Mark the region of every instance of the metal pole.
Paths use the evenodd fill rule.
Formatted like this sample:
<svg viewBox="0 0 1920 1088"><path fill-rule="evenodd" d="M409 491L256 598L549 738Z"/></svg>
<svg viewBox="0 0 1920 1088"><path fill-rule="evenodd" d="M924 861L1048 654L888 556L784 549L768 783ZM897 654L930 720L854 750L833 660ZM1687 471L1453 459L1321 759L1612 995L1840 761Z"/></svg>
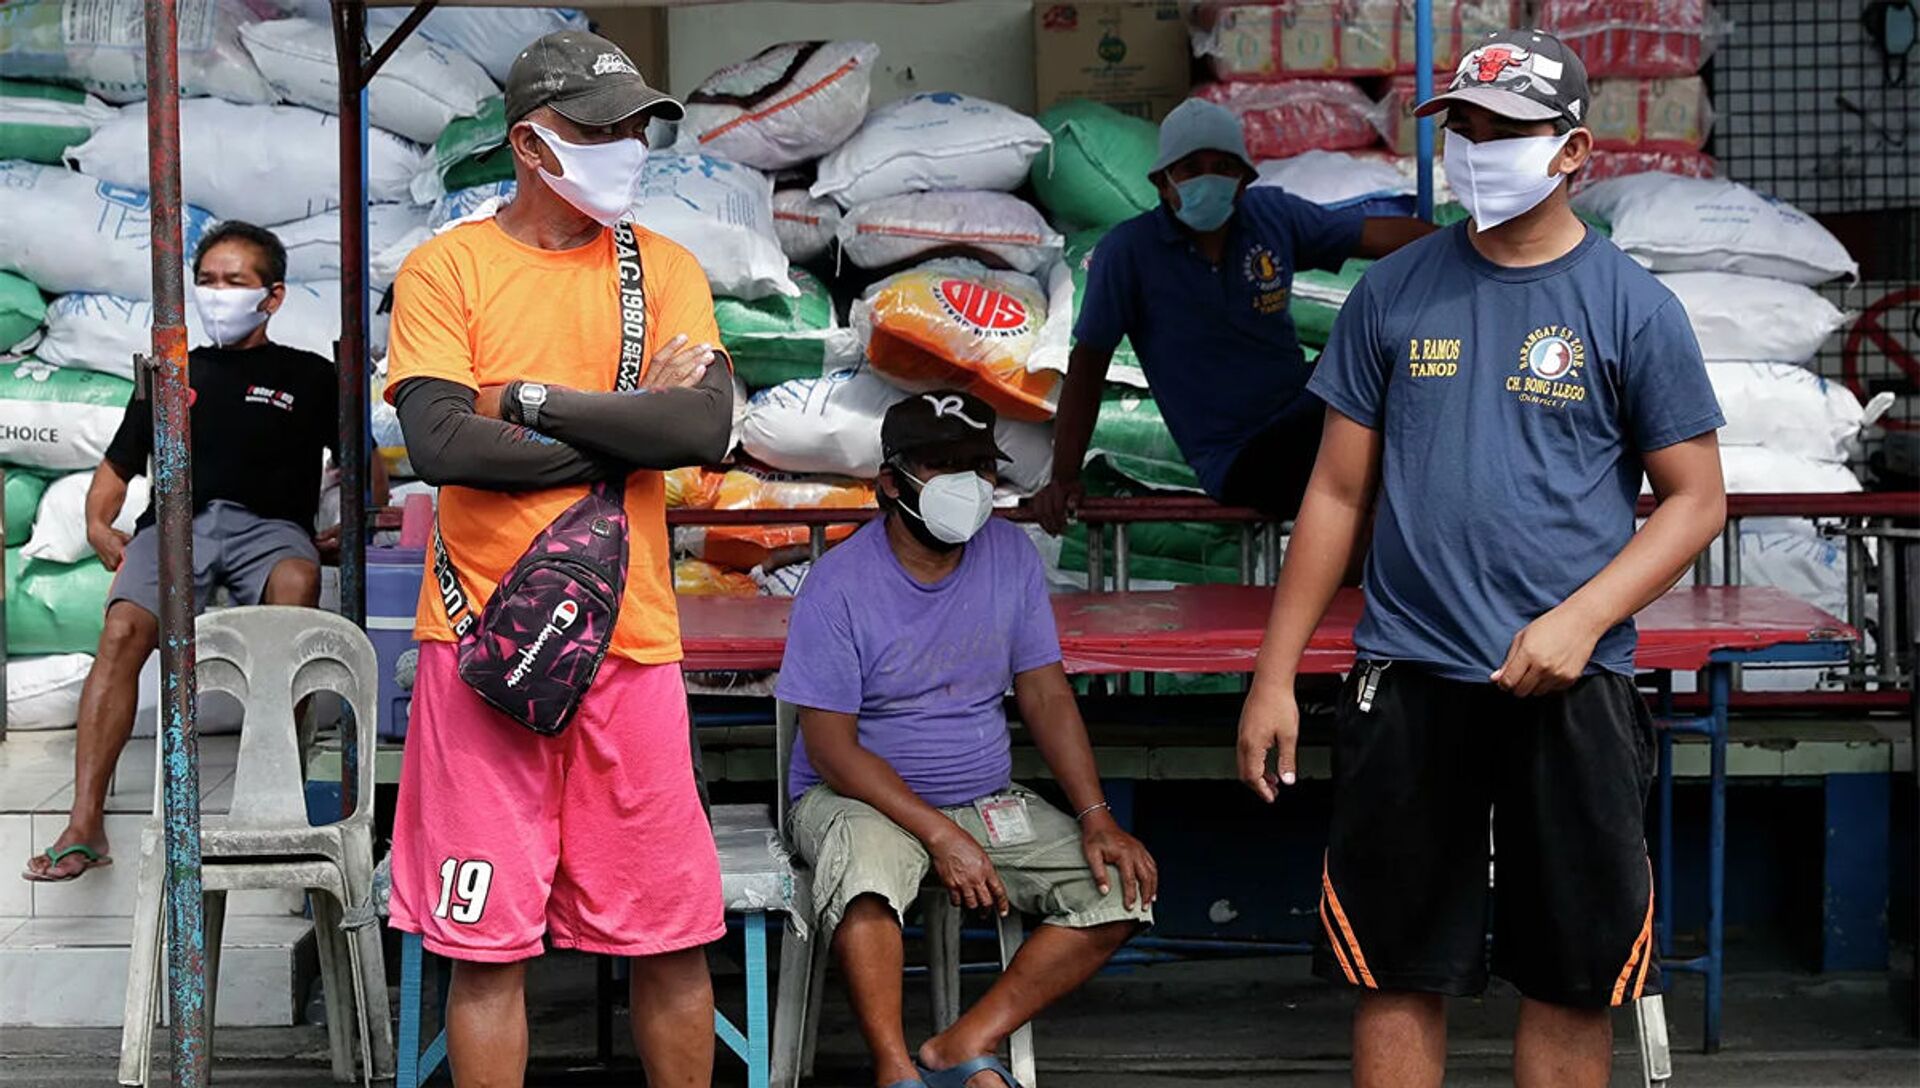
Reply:
<svg viewBox="0 0 1920 1088"><path fill-rule="evenodd" d="M1722 539L1722 564L1724 584L1736 587L1743 584L1741 550L1741 520L1736 517L1729 517L1723 530ZM1733 665L1730 669L1730 683L1733 690L1741 690L1743 686L1741 666Z"/></svg>
<svg viewBox="0 0 1920 1088"><path fill-rule="evenodd" d="M153 321L151 368L155 443L155 491L159 537L160 643L162 670L161 756L164 770L164 824L168 937L168 1008L172 1030L171 1071L175 1088L201 1088L207 1083L210 1054L200 834L193 591L191 467L187 334L184 322L184 245L179 153L179 98L176 0L146 0L145 21Z"/></svg>
<svg viewBox="0 0 1920 1088"><path fill-rule="evenodd" d="M1877 659L1880 689L1888 691L1899 684L1900 662L1898 625L1898 583L1892 576L1896 566L1893 558L1903 544L1896 539L1879 538L1876 559L1877 581ZM1882 528L1893 528L1893 519L1885 519L1879 523Z"/></svg>
<svg viewBox="0 0 1920 1088"><path fill-rule="evenodd" d="M1856 630L1863 630L1865 612L1865 587L1866 551L1864 538L1856 533L1846 537L1847 577L1846 622ZM1849 644L1849 686L1858 688L1862 682L1866 658L1861 639Z"/></svg>
<svg viewBox="0 0 1920 1088"><path fill-rule="evenodd" d="M1415 67L1415 103L1424 102L1433 95L1434 40L1432 0L1416 0L1415 9L1416 54ZM1434 210L1434 190L1433 167L1435 136L1433 119L1429 117L1417 119L1416 144L1417 214L1422 219L1432 222Z"/></svg>
<svg viewBox="0 0 1920 1088"><path fill-rule="evenodd" d="M826 538L826 526L817 524L809 527L809 559L816 561L824 554Z"/></svg>
<svg viewBox="0 0 1920 1088"><path fill-rule="evenodd" d="M1705 1049L1710 1055L1720 1049L1724 968L1727 760L1729 736L1730 669L1723 664L1709 666L1708 687L1711 711L1710 764L1709 881L1707 912L1707 963L1704 1019Z"/></svg>
<svg viewBox="0 0 1920 1088"><path fill-rule="evenodd" d="M5 549L0 546L0 743L6 740L9 713L6 697L6 665L7 661L5 613L6 595L5 589L6 573ZM6 529L4 502L0 500L0 540L4 540ZM4 496L7 472L4 466L0 466L0 499Z"/></svg>
<svg viewBox="0 0 1920 1088"><path fill-rule="evenodd" d="M1094 522L1086 522L1087 540L1088 591L1092 593L1105 592L1105 524Z"/></svg>
<svg viewBox="0 0 1920 1088"><path fill-rule="evenodd" d="M1253 523L1248 522L1241 525L1240 555L1240 581L1242 585L1250 586L1255 584L1255 541L1256 529Z"/></svg>
<svg viewBox="0 0 1920 1088"><path fill-rule="evenodd" d="M365 572L367 461L367 286L364 88L367 78L362 68L367 56L364 28L365 10L360 0L335 0L332 9L340 76L339 149L341 208L341 331L336 351L339 409L341 615L364 628L366 620ZM354 730L341 729L341 818L355 811L358 753Z"/></svg>
<svg viewBox="0 0 1920 1088"><path fill-rule="evenodd" d="M1280 525L1276 522L1266 522L1262 530L1263 546L1262 550L1265 556L1266 564L1263 584L1277 587L1278 575L1282 557Z"/></svg>
<svg viewBox="0 0 1920 1088"><path fill-rule="evenodd" d="M1127 523L1121 522L1115 524L1115 586L1118 591L1124 592L1130 589L1130 547Z"/></svg>

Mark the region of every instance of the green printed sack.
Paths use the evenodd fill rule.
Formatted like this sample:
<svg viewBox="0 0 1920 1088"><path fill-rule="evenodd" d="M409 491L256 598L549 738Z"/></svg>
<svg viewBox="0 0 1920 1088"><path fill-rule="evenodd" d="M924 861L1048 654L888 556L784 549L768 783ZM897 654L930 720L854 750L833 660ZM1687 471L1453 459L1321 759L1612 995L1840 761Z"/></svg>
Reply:
<svg viewBox="0 0 1920 1088"><path fill-rule="evenodd" d="M131 399L133 382L95 371L57 367L29 357L9 366L0 363L0 463L61 472L88 471L99 466Z"/></svg>
<svg viewBox="0 0 1920 1088"><path fill-rule="evenodd" d="M1241 530L1237 525L1221 523L1145 522L1129 526L1129 581L1157 581L1178 584L1232 584L1241 581ZM1063 535L1059 567L1062 571L1087 572L1087 528L1076 523ZM1110 530L1104 559L1108 577L1116 577L1113 537Z"/></svg>
<svg viewBox="0 0 1920 1088"><path fill-rule="evenodd" d="M1315 348L1323 348L1327 343L1333 323L1351 292L1372 262L1368 260L1349 259L1337 273L1313 270L1299 272L1294 277L1289 312L1294 321L1300 343Z"/></svg>
<svg viewBox="0 0 1920 1088"><path fill-rule="evenodd" d="M26 470L10 468L6 470L4 490L5 547L12 548L25 544L31 537L34 519L42 497L51 482L49 478Z"/></svg>
<svg viewBox="0 0 1920 1088"><path fill-rule="evenodd" d="M1088 450L1089 459L1100 458L1113 470L1138 484L1158 489L1194 492L1201 491L1200 483L1169 432L1155 400L1137 390L1109 387L1102 401Z"/></svg>
<svg viewBox="0 0 1920 1088"><path fill-rule="evenodd" d="M72 565L25 559L18 548L7 548L5 555L6 568L5 593L6 651L11 655L27 655L96 652L103 626L106 603L114 575L94 557Z"/></svg>
<svg viewBox="0 0 1920 1088"><path fill-rule="evenodd" d="M44 323L47 308L45 300L36 286L26 278L7 272L0 272L0 353L22 343Z"/></svg>
<svg viewBox="0 0 1920 1088"><path fill-rule="evenodd" d="M1065 100L1046 110L1036 120L1054 137L1051 151L1036 157L1029 174L1039 201L1066 225L1106 229L1151 209L1159 203L1158 193L1147 175L1157 154L1158 130L1151 122L1126 115L1107 105L1084 100Z"/></svg>
<svg viewBox="0 0 1920 1088"><path fill-rule="evenodd" d="M116 111L86 92L76 89L0 78L0 160L21 160L59 166L67 149L88 141L95 129L116 115Z"/></svg>
<svg viewBox="0 0 1920 1088"><path fill-rule="evenodd" d="M857 334L839 326L830 292L821 280L796 266L790 276L801 292L797 297L773 296L753 301L716 296L713 307L722 343L734 361L735 373L749 389L758 390L802 378L818 378L830 372L859 364L862 353Z"/></svg>
<svg viewBox="0 0 1920 1088"><path fill-rule="evenodd" d="M443 192L454 192L476 186L515 179L511 150L506 145L508 127L505 120L503 98L495 96L483 101L479 115L454 119L442 132L433 147L435 171L442 180Z"/></svg>

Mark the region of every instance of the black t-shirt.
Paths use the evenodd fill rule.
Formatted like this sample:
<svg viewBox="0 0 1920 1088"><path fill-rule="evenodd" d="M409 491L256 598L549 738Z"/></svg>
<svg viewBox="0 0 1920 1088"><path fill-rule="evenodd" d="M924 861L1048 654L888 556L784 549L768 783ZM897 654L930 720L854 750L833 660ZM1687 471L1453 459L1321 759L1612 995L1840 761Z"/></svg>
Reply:
<svg viewBox="0 0 1920 1088"><path fill-rule="evenodd" d="M219 499L236 503L262 517L287 520L311 530L317 514L323 449L338 449L338 389L335 365L320 355L271 343L249 350L202 348L190 352L189 363L193 509L198 513ZM104 456L126 476L145 474L154 445L151 403L133 401ZM152 507L138 521L143 529L155 521Z"/></svg>

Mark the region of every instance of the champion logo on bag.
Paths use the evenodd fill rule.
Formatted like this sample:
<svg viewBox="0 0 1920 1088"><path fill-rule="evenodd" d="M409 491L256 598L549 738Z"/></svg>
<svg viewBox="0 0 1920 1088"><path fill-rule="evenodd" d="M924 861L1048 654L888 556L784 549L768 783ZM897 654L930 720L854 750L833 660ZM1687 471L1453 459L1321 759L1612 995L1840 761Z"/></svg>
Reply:
<svg viewBox="0 0 1920 1088"><path fill-rule="evenodd" d="M1032 318L1027 306L1014 296L973 281L951 279L940 282L938 290L939 299L953 318L995 335L1011 335L1024 329Z"/></svg>
<svg viewBox="0 0 1920 1088"><path fill-rule="evenodd" d="M519 660L506 677L506 685L510 688L516 687L531 670L542 652L550 641L573 626L578 617L579 608L574 600L565 600L555 608L547 623L539 633L534 642L520 651Z"/></svg>

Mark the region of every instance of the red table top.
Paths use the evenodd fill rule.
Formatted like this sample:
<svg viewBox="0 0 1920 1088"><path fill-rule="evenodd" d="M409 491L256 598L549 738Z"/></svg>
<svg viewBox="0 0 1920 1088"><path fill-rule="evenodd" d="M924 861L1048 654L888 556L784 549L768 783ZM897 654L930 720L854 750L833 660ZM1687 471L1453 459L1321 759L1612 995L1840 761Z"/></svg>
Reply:
<svg viewBox="0 0 1920 1088"><path fill-rule="evenodd" d="M1273 596L1270 587L1192 586L1166 591L1060 595L1052 598L1067 666L1072 673L1156 672L1229 673L1252 671ZM1675 589L1638 615L1639 646L1635 662L1643 669L1698 670L1719 650L1755 651L1785 645L1852 641L1856 634L1840 620L1780 590L1758 586ZM682 597L679 603L687 669L759 671L777 669L784 649L790 601L773 598ZM1352 631L1363 607L1358 589L1342 590L1312 640L1300 667L1303 673L1342 673L1353 663Z"/></svg>

